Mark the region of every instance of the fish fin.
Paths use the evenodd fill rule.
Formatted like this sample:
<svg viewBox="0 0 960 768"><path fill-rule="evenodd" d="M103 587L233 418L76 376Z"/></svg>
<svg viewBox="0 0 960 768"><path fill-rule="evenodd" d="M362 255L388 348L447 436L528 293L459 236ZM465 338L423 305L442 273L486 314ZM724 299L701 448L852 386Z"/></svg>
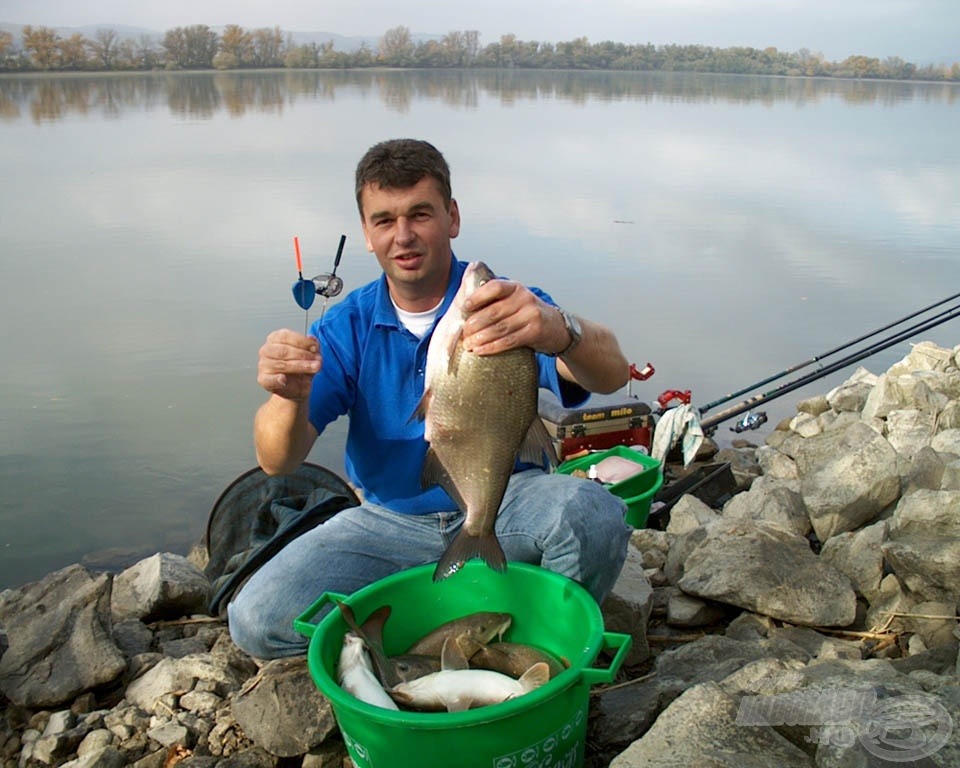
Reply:
<svg viewBox="0 0 960 768"><path fill-rule="evenodd" d="M467 661L482 650L486 650L489 648L468 632L464 632L457 636L455 640L457 647Z"/></svg>
<svg viewBox="0 0 960 768"><path fill-rule="evenodd" d="M344 602L339 600L334 600L345 622L353 633L359 637L363 638L363 632L356 619L351 607Z"/></svg>
<svg viewBox="0 0 960 768"><path fill-rule="evenodd" d="M415 421L424 421L432 398L432 391L428 386L424 391L414 411L408 419L408 423L411 423Z"/></svg>
<svg viewBox="0 0 960 768"><path fill-rule="evenodd" d="M521 446L519 454L521 461L538 465L544 467L556 467L559 462L554 445L541 418L535 416Z"/></svg>
<svg viewBox="0 0 960 768"><path fill-rule="evenodd" d="M549 665L545 662L537 662L527 669L518 681L522 689L525 693L540 687L549 681L550 676Z"/></svg>
<svg viewBox="0 0 960 768"><path fill-rule="evenodd" d="M369 652L378 679L382 686L391 687L400 681L394 673L383 646L383 631L385 623L391 613L391 606L384 605L372 612L361 626L361 636Z"/></svg>
<svg viewBox="0 0 960 768"><path fill-rule="evenodd" d="M405 691L394 688L390 688L385 690L391 698L397 703L407 706L412 706L414 703L414 697Z"/></svg>
<svg viewBox="0 0 960 768"><path fill-rule="evenodd" d="M466 512L467 504L449 473L440 461L436 453L432 448L428 448L421 474L421 487L425 489L438 484L450 497L461 511Z"/></svg>
<svg viewBox="0 0 960 768"><path fill-rule="evenodd" d="M444 641L441 652L441 671L469 669L468 659L455 638L451 637L447 637Z"/></svg>
<svg viewBox="0 0 960 768"><path fill-rule="evenodd" d="M463 334L463 326L462 322L455 333L451 334L448 344L447 353L448 358L447 371L448 375L456 375L461 355L464 351L461 342Z"/></svg>
<svg viewBox="0 0 960 768"><path fill-rule="evenodd" d="M461 695L463 696L458 696L446 702L447 710L449 712L459 712L468 710L473 701L472 697Z"/></svg>
<svg viewBox="0 0 960 768"><path fill-rule="evenodd" d="M476 557L483 559L486 564L495 571L504 572L507 566L506 557L494 532L481 536L473 536L463 527L459 532L438 561L433 577L434 582L441 581L461 569L465 562Z"/></svg>

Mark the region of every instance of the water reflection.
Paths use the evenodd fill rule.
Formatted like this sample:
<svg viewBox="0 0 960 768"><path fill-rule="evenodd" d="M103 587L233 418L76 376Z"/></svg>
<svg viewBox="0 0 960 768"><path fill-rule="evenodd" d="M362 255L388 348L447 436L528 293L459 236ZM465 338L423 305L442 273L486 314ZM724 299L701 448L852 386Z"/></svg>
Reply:
<svg viewBox="0 0 960 768"><path fill-rule="evenodd" d="M955 103L960 97L958 84L719 75L693 73L565 72L526 70L436 71L406 71L357 70L353 71L293 71L62 75L0 75L0 119L11 122L29 116L34 122L57 121L73 114L83 115L92 112L117 118L126 110L137 111L166 106L173 114L192 119L208 119L224 109L231 117L241 117L248 112L280 113L285 105L303 97L332 101L344 90L378 98L391 112L406 113L415 101L428 99L459 108L475 108L482 94L505 104L550 98L576 104L592 101L651 100L690 102L716 101L737 104L790 102L808 104L831 98L850 104L892 105L908 101Z"/></svg>

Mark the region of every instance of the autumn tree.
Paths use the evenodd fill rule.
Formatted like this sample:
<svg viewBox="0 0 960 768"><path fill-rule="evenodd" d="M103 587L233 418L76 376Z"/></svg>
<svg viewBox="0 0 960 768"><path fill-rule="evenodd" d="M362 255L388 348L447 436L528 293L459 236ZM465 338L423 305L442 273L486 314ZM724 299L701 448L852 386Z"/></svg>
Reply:
<svg viewBox="0 0 960 768"><path fill-rule="evenodd" d="M415 49L409 28L403 26L399 26L390 29L385 32L379 43L379 57L382 62L391 66L408 66L413 62Z"/></svg>
<svg viewBox="0 0 960 768"><path fill-rule="evenodd" d="M59 65L59 36L53 29L42 26L34 28L29 24L22 29L22 38L23 46L28 55L31 65L37 69L48 70Z"/></svg>
<svg viewBox="0 0 960 768"><path fill-rule="evenodd" d="M144 69L152 69L160 65L162 56L154 39L147 35L141 35L134 44L134 58L137 68Z"/></svg>
<svg viewBox="0 0 960 768"><path fill-rule="evenodd" d="M86 68L87 62L87 40L79 33L75 33L68 38L59 40L59 65L62 69L71 70L82 70Z"/></svg>
<svg viewBox="0 0 960 768"><path fill-rule="evenodd" d="M116 31L106 28L97 29L93 39L87 43L92 57L100 68L111 70L115 68L117 56L119 51L119 40Z"/></svg>
<svg viewBox="0 0 960 768"><path fill-rule="evenodd" d="M217 52L218 36L207 25L194 25L190 27L177 27L166 32L162 45L168 67L198 69L208 69L213 67L213 59Z"/></svg>
<svg viewBox="0 0 960 768"><path fill-rule="evenodd" d="M283 34L277 25L274 29L262 28L255 30L252 34L252 66L262 68L283 66Z"/></svg>
<svg viewBox="0 0 960 768"><path fill-rule="evenodd" d="M14 39L11 33L1 30L0 31L0 63L4 60L12 53L13 49Z"/></svg>
<svg viewBox="0 0 960 768"><path fill-rule="evenodd" d="M226 25L220 39L220 50L215 58L214 63L217 68L225 69L249 66L253 60L253 39L251 34L238 25Z"/></svg>

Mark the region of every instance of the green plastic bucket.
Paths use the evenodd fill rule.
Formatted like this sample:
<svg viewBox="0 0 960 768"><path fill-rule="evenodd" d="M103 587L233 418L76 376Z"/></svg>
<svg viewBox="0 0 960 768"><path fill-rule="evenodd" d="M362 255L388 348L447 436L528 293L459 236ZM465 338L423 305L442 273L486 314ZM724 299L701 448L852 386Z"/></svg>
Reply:
<svg viewBox="0 0 960 768"><path fill-rule="evenodd" d="M536 566L511 562L504 573L495 572L480 561L470 561L458 572L437 584L432 580L435 564L416 567L380 580L347 597L327 592L293 622L296 630L309 638L307 661L313 681L330 702L351 757L357 768L448 768L527 768L534 766L573 768L583 765L590 686L613 681L631 646L631 636L604 631L600 609L587 591L572 580ZM514 620L504 639L537 646L570 664L568 668L538 689L502 703L454 713L394 711L366 704L342 689L336 682L336 669L347 626L339 610L330 610L316 625L310 620L335 599L347 603L361 622L383 604L393 608L384 630L384 646L388 655L403 653L414 641L446 621L479 611L509 612ZM616 651L608 667L592 666L602 650Z"/></svg>
<svg viewBox="0 0 960 768"><path fill-rule="evenodd" d="M598 463L611 455L626 459L642 466L645 470L625 480L604 486L613 494L623 499L627 507L625 522L635 528L645 528L653 498L662 486L664 481L662 463L658 460L626 446L615 446L608 450L593 453L563 462L557 469L558 473L571 474L577 470L587 472L590 466Z"/></svg>

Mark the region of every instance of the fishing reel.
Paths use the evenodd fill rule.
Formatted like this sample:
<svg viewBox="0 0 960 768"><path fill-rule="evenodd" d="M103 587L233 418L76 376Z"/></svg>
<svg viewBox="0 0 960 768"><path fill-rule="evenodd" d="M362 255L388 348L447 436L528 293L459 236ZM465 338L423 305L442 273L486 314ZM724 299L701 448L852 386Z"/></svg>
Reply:
<svg viewBox="0 0 960 768"><path fill-rule="evenodd" d="M748 411L734 426L730 427L730 430L740 434L745 431L758 429L762 425L767 422L767 416L765 412L759 412L753 413Z"/></svg>
<svg viewBox="0 0 960 768"><path fill-rule="evenodd" d="M293 285L292 290L296 303L303 309L308 311L318 294L326 299L339 295L343 289L343 281L336 274L345 244L346 236L342 234L335 258L332 272L319 274L310 279L304 278L302 274L302 263L298 238L294 238L299 278Z"/></svg>

